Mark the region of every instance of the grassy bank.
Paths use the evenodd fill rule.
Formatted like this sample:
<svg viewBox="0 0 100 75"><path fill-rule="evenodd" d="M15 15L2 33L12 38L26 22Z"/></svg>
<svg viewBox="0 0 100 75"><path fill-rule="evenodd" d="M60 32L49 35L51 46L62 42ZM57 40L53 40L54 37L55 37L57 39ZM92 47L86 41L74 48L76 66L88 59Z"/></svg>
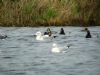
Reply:
<svg viewBox="0 0 100 75"><path fill-rule="evenodd" d="M55 26L64 26L68 25L83 26L100 25L100 0L0 0L0 26L34 26L32 27L37 26L52 26L50 25Z"/></svg>

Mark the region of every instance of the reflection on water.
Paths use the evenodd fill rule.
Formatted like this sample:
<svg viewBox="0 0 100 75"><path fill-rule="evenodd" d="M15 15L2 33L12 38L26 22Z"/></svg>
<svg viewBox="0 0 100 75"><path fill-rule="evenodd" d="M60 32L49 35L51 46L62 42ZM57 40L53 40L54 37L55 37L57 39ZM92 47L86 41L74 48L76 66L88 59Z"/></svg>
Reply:
<svg viewBox="0 0 100 75"><path fill-rule="evenodd" d="M56 33L57 34L53 34L59 37L53 38L48 39L50 40L41 41L37 41L34 36L35 33L40 30L42 32L43 32L47 29L43 27L38 28L34 28L20 27L22 28L15 27L5 28L1 27L0 29L0 33L1 32L8 35L8 36L9 37L4 40L0 40L0 75L48 75L46 74L51 75L100 75L100 35L100 27L90 27L89 30L90 30L93 37L94 38L88 39L84 38L86 33L85 32L81 32L81 29L84 29L80 27L64 27L64 28L66 35L64 36L62 36ZM56 53L51 52L53 42L54 43L58 44L59 47L66 47L64 46L70 45L70 48L68 49L64 48L66 52ZM51 30L60 32L60 27L51 27Z"/></svg>

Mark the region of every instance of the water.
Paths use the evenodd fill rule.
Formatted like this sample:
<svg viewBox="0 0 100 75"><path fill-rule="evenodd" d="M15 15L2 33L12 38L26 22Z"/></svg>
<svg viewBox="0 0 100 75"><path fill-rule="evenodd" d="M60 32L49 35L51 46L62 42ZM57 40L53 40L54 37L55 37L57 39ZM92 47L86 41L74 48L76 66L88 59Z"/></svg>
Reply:
<svg viewBox="0 0 100 75"><path fill-rule="evenodd" d="M80 27L64 27L64 28L66 35L64 36L58 35L57 33L52 35L57 35L58 37L49 39L44 41L37 41L33 35L38 31L44 32L46 29L46 27L33 28L21 27L22 28L14 27L6 28L0 27L0 32L8 35L8 38L4 39L5 40L0 40L0 75L100 75L100 27L89 27L90 32L91 30L92 37L93 38L89 39L84 38L86 34L87 33L80 31L84 28ZM70 45L70 48L68 49L64 48L66 52L56 53L52 53L51 51L53 42L54 43L55 43L62 47L65 46ZM51 27L51 30L60 32L59 31L61 27Z"/></svg>

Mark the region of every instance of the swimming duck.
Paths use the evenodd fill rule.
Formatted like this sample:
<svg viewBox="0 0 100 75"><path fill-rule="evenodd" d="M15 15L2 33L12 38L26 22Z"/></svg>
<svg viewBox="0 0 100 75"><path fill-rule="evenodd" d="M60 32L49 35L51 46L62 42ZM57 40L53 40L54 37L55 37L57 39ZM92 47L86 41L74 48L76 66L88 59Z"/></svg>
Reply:
<svg viewBox="0 0 100 75"><path fill-rule="evenodd" d="M7 37L7 35L0 35L0 39L6 39Z"/></svg>
<svg viewBox="0 0 100 75"><path fill-rule="evenodd" d="M91 38L92 37L90 32L87 27L86 29L85 27L86 33L87 31L86 38Z"/></svg>
<svg viewBox="0 0 100 75"><path fill-rule="evenodd" d="M59 34L64 35L65 35L64 29L62 27Z"/></svg>

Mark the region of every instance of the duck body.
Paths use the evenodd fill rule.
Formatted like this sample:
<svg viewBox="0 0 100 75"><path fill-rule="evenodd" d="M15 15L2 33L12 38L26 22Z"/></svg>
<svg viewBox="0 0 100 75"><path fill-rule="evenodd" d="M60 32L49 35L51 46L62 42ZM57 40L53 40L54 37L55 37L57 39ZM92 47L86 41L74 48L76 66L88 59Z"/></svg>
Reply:
<svg viewBox="0 0 100 75"><path fill-rule="evenodd" d="M61 35L65 35L64 29L62 27L61 30L59 34Z"/></svg>
<svg viewBox="0 0 100 75"><path fill-rule="evenodd" d="M91 34L89 30L87 30L86 38L91 38Z"/></svg>
<svg viewBox="0 0 100 75"><path fill-rule="evenodd" d="M6 39L7 37L7 35L0 35L0 39Z"/></svg>

